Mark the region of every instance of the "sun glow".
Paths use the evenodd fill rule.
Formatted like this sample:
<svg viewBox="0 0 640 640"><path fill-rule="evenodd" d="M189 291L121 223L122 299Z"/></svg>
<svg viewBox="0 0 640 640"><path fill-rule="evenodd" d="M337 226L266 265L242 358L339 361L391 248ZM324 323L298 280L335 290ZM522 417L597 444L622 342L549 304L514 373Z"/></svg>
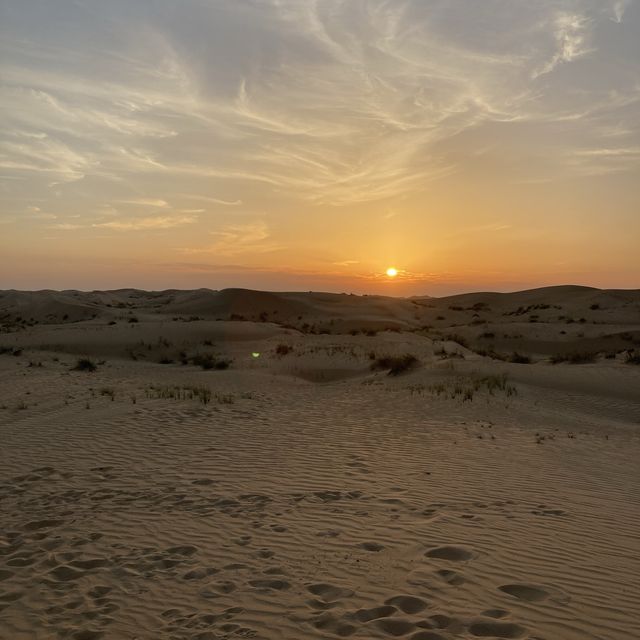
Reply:
<svg viewBox="0 0 640 640"><path fill-rule="evenodd" d="M393 278L397 276L398 275L398 271L397 269L393 267L389 267L386 271L387 276L391 278Z"/></svg>

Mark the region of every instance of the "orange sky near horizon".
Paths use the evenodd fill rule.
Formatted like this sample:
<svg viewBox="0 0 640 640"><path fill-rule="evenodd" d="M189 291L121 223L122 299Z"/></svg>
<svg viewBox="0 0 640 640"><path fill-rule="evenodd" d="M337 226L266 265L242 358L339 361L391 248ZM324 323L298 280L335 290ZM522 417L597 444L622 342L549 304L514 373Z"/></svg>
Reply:
<svg viewBox="0 0 640 640"><path fill-rule="evenodd" d="M640 3L616 0L446 2L392 1L222 0L216 3L163 1L0 2L0 90L4 112L0 144L0 288L62 289L242 287L273 290L317 290L396 295L443 295L470 290L509 290L570 283L612 288L640 288ZM385 274L391 265L400 271L394 279Z"/></svg>

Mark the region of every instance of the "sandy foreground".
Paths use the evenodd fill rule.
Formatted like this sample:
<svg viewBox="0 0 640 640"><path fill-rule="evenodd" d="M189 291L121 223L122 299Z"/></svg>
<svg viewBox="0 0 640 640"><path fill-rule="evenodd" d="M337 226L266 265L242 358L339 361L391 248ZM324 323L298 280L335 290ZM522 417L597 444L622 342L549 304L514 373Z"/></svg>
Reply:
<svg viewBox="0 0 640 640"><path fill-rule="evenodd" d="M10 640L57 638L90 639L339 638L528 638L532 640L640 639L640 369L632 360L640 351L640 293L566 287L511 294L476 294L436 300L248 292L0 292L0 638ZM409 369L394 377L383 357L415 356ZM74 369L82 357L97 365L95 372Z"/></svg>

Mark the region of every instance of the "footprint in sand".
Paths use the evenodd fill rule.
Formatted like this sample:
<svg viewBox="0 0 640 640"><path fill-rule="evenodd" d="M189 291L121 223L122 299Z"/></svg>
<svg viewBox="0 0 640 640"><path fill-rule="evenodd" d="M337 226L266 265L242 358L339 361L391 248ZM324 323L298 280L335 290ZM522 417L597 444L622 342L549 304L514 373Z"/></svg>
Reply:
<svg viewBox="0 0 640 640"><path fill-rule="evenodd" d="M433 631L420 631L410 636L409 640L447 640L446 637L437 632Z"/></svg>
<svg viewBox="0 0 640 640"><path fill-rule="evenodd" d="M316 583L318 584L313 584L307 587L308 591L325 602L326 603L332 603L344 598L350 597L354 594L353 590L343 588L326 583Z"/></svg>
<svg viewBox="0 0 640 640"><path fill-rule="evenodd" d="M370 621L391 616L397 612L397 607L390 605L383 606L380 606L368 609L361 609L356 611L352 616L361 623L371 622Z"/></svg>
<svg viewBox="0 0 640 640"><path fill-rule="evenodd" d="M416 614L426 609L428 605L427 602L420 598L408 595L397 595L385 601L385 605L390 605L399 609L406 614Z"/></svg>
<svg viewBox="0 0 640 640"><path fill-rule="evenodd" d="M495 618L496 619L500 619L509 616L509 611L502 609L490 609L482 612L481 615L485 617Z"/></svg>
<svg viewBox="0 0 640 640"><path fill-rule="evenodd" d="M355 633L358 629L357 627L339 618L334 617L332 614L324 613L317 617L312 623L315 628L321 631L325 631L340 637L347 637Z"/></svg>
<svg viewBox="0 0 640 640"><path fill-rule="evenodd" d="M527 584L508 584L499 587L500 590L521 600L532 602L536 602L544 600L548 598L550 594L543 588L538 586Z"/></svg>
<svg viewBox="0 0 640 640"><path fill-rule="evenodd" d="M471 634L477 637L498 638L504 638L513 639L522 637L526 633L526 629L520 625L512 623L493 621L477 621L469 625L468 629Z"/></svg>
<svg viewBox="0 0 640 640"><path fill-rule="evenodd" d="M46 519L44 520L34 521L26 523L22 528L26 531L37 531L43 529L48 529L60 526L60 525L64 524L65 520L53 519Z"/></svg>
<svg viewBox="0 0 640 640"><path fill-rule="evenodd" d="M424 555L430 558L441 559L454 562L462 562L470 560L474 557L474 554L468 549L458 546L445 545L428 550Z"/></svg>
<svg viewBox="0 0 640 640"><path fill-rule="evenodd" d="M51 570L50 573L57 581L61 582L65 582L77 580L85 575L84 571L79 570L67 565L59 565Z"/></svg>
<svg viewBox="0 0 640 640"><path fill-rule="evenodd" d="M209 567L204 567L202 568L194 569L186 573L181 577L185 580L201 580L214 574L218 573L218 569L213 568Z"/></svg>
<svg viewBox="0 0 640 640"><path fill-rule="evenodd" d="M290 583L284 580L276 579L258 579L249 581L249 584L253 587L259 589L271 590L275 590L279 591L286 590L290 588Z"/></svg>
<svg viewBox="0 0 640 640"><path fill-rule="evenodd" d="M399 618L382 618L371 622L375 627L387 635L396 636L402 636L406 635L415 629L416 625L412 621Z"/></svg>
<svg viewBox="0 0 640 640"><path fill-rule="evenodd" d="M110 560L103 558L94 558L96 559L78 560L72 560L69 564L75 568L79 568L85 570L89 570L104 567L110 564Z"/></svg>
<svg viewBox="0 0 640 640"><path fill-rule="evenodd" d="M165 554L171 555L190 556L194 554L198 551L198 548L192 545L180 545L178 546L170 547L165 550Z"/></svg>

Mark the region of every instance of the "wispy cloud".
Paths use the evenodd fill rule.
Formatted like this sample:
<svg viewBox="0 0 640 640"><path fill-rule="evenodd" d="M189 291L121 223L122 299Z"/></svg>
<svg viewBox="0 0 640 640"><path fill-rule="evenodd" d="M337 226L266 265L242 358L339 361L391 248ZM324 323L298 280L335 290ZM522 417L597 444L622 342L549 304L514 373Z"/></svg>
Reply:
<svg viewBox="0 0 640 640"><path fill-rule="evenodd" d="M559 12L552 21L553 34L556 44L556 49L552 57L539 68L534 70L533 78L552 72L560 63L567 63L585 55L592 50L588 45L591 23L590 19L580 14Z"/></svg>
<svg viewBox="0 0 640 640"><path fill-rule="evenodd" d="M281 245L272 240L270 231L266 222L261 220L241 224L228 226L221 230L212 232L213 242L202 247L180 248L176 251L188 254L210 254L216 257L228 257L246 254L257 254L271 252L281 249Z"/></svg>
<svg viewBox="0 0 640 640"><path fill-rule="evenodd" d="M163 229L167 229L194 223L199 219L194 215L170 215L168 216L154 216L131 219L115 220L93 224L92 227L110 229L120 231L133 231Z"/></svg>

